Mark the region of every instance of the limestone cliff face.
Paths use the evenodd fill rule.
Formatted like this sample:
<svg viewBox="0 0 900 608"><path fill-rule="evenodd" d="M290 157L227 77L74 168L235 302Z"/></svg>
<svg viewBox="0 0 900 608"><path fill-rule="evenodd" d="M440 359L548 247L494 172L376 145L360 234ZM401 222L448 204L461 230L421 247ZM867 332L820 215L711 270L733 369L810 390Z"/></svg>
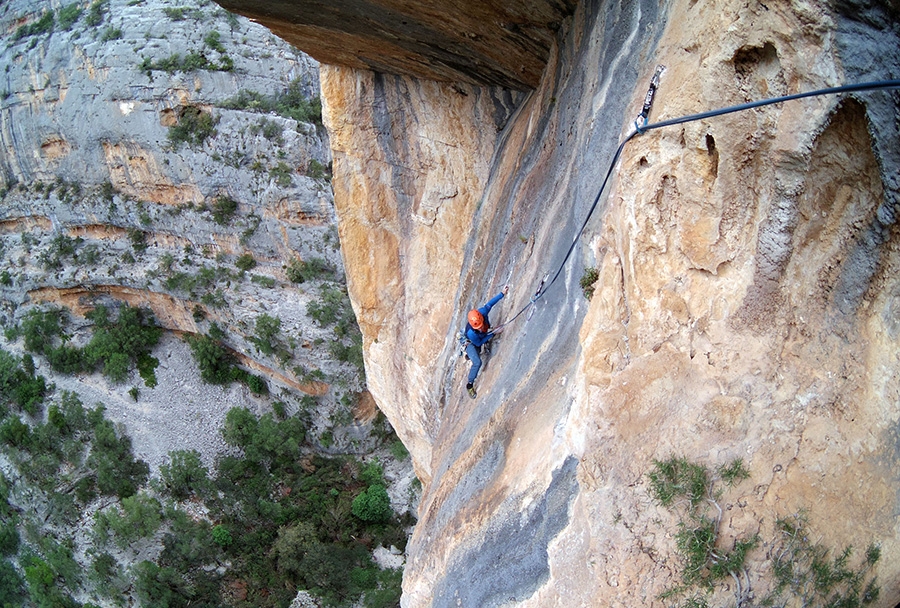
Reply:
<svg viewBox="0 0 900 608"><path fill-rule="evenodd" d="M299 284L287 277L289 265L316 257L332 268L327 278L340 279L341 269L328 169L330 153L325 130L310 117L300 120L266 110L266 103L290 90L293 109L318 97L318 63L262 28L210 4L194 7L162 1L136 3L116 0L89 5L67 26L59 18L61 6L40 0L16 0L0 6L0 31L4 32L0 110L0 273L0 323L12 326L35 305L63 305L74 313L71 331L76 343L90 331L82 316L96 304L147 306L163 327L179 335L209 332L213 323L225 332L224 342L242 364L269 379L274 394L296 412L302 399L316 397L319 409L311 412L320 433L329 433L333 449L366 450L368 424L336 424L330 418L352 419L347 410L364 386L359 369L329 352L335 334L309 317L306 307L320 298L321 276ZM142 387L138 404L127 393L128 386L112 386L96 377L85 402L105 401L115 420L126 423L140 455L155 467L170 450L183 447L183 433L169 431L192 415L193 392L214 396L219 390L202 385L184 344L169 348L171 359L162 361L182 387ZM195 443L209 463L223 447L219 427L229 406L266 408L269 400L239 389L217 398L196 433L212 441ZM280 353L262 353L254 341L256 320L263 314L279 320ZM205 116L210 120L204 137L195 136L203 126L185 121L189 116ZM55 15L53 28L37 27L44 15ZM184 142L171 138L176 125L183 126Z"/></svg>
<svg viewBox="0 0 900 608"><path fill-rule="evenodd" d="M562 26L538 86L509 113L500 90L442 85L345 68L324 69L322 86L335 160L335 197L351 293L365 336L367 368L375 397L410 447L426 486L404 580L404 606L663 606L657 595L680 582L676 518L651 500L646 476L654 461L680 454L711 468L742 457L751 478L722 496L719 547L728 551L736 539L760 535L739 585L728 579L716 589L710 605L760 601L774 588L771 559L778 549L777 518L806 511L814 535L827 547L880 545L882 558L874 569L883 590L876 606L894 606L900 599L900 516L897 435L900 412L898 206L900 160L896 92L820 97L642 134L626 146L612 183L558 282L499 338L478 382L479 396L473 403L463 389L466 364L456 358L454 335L469 308L482 304L509 280L513 289L494 314L501 321L524 307L543 277L560 265L598 190L617 142L629 132L656 65L665 65L651 122L772 96L900 75L897 17L890 6L801 2L772 4L678 0L665 4L583 2ZM583 298L578 282L587 266L599 271L593 300Z"/></svg>

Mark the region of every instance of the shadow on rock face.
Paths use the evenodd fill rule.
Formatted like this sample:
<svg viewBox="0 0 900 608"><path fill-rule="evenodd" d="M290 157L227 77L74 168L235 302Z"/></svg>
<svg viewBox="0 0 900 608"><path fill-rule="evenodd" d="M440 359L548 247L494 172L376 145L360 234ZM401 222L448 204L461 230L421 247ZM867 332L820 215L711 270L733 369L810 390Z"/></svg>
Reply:
<svg viewBox="0 0 900 608"><path fill-rule="evenodd" d="M569 506L577 491L576 472L577 460L570 456L554 473L550 484L539 501L522 510L518 497L511 497L501 509L507 514L494 517L488 529L480 535L481 543L464 552L452 563L442 581L435 590L433 607L438 608L446 606L478 606L484 608L502 605L511 601L522 601L530 597L549 577L547 544L569 523Z"/></svg>

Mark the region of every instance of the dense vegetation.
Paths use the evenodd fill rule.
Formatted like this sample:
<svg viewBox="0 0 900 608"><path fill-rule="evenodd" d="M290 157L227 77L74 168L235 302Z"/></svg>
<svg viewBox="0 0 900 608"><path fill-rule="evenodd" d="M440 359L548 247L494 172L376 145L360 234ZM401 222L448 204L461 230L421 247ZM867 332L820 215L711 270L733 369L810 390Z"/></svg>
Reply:
<svg viewBox="0 0 900 608"><path fill-rule="evenodd" d="M91 340L83 347L72 346L65 331L68 323L68 313L65 309L53 308L47 310L33 309L27 313L20 325L6 330L6 339L15 339L20 335L24 337L24 346L27 351L44 356L54 371L66 374L100 371L113 382L120 383L125 381L130 370L136 367L147 386L156 386L155 369L159 363L151 354L152 348L158 343L163 331L156 326L151 313L125 304L119 308L117 319L111 319L109 310L102 304L86 315L95 324Z"/></svg>
<svg viewBox="0 0 900 608"><path fill-rule="evenodd" d="M370 558L375 545L405 547L407 521L400 521L392 513L381 468L377 461L364 465L352 458L319 456L305 446L306 424L298 417L278 419L272 414L258 417L242 407L229 410L223 432L224 440L243 454L222 456L211 474L195 450L173 451L157 479L148 484L148 466L133 456L130 440L105 419L103 405L86 408L74 394L64 392L50 404L43 423L43 403L28 412L18 405L18 396L6 382L0 395L0 445L21 476L15 483L0 475L0 605L64 607L92 606L72 599L77 589L89 590L93 597L120 603L131 593L145 606L164 607L199 606L287 606L300 589L307 589L330 606L343 606L360 599L369 608L398 605L400 571L382 571ZM116 497L100 501L90 540L91 568L83 574L74 557L75 545L70 530L96 498ZM162 543L159 558L125 567L117 560L130 559L146 544ZM19 359L0 350L6 376L27 372ZM189 516L182 505L202 501L209 513L201 521ZM38 508L23 511L8 500L30 495ZM38 518L52 522L50 533Z"/></svg>

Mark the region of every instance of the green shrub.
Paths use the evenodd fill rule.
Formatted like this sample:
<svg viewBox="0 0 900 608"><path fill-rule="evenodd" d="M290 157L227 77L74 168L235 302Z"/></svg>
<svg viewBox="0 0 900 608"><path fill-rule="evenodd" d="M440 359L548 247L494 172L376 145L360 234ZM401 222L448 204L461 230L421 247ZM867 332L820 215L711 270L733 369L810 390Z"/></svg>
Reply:
<svg viewBox="0 0 900 608"><path fill-rule="evenodd" d="M0 440L10 446L26 450L30 448L32 441L32 435L30 427L26 424L22 422L18 416L8 416L0 425Z"/></svg>
<svg viewBox="0 0 900 608"><path fill-rule="evenodd" d="M227 384L235 379L236 361L226 348L217 340L209 336L197 335L195 336L186 336L186 340L191 348L192 354L200 369L201 377L205 382L212 384Z"/></svg>
<svg viewBox="0 0 900 608"><path fill-rule="evenodd" d="M103 22L109 0L97 0L92 3L88 11L88 13L85 19L86 24L91 27L97 27Z"/></svg>
<svg viewBox="0 0 900 608"><path fill-rule="evenodd" d="M123 34L121 29L114 27L110 26L104 30L101 36L101 42L109 42L115 40L121 39Z"/></svg>
<svg viewBox="0 0 900 608"><path fill-rule="evenodd" d="M0 520L0 557L8 557L16 554L19 547L20 539L16 523L17 518L10 517L7 521Z"/></svg>
<svg viewBox="0 0 900 608"><path fill-rule="evenodd" d="M95 531L102 540L108 530L114 532L116 544L123 549L138 540L153 535L162 523L161 505L156 499L146 494L137 494L122 499L121 508L114 507L104 512L99 510L95 515Z"/></svg>
<svg viewBox="0 0 900 608"><path fill-rule="evenodd" d="M268 385L263 377L254 375L248 375L246 379L246 385L254 394L261 395L268 394Z"/></svg>
<svg viewBox="0 0 900 608"><path fill-rule="evenodd" d="M390 451L394 458L399 461L405 461L407 457L408 459L409 453L405 446L400 440L396 440L390 444Z"/></svg>
<svg viewBox="0 0 900 608"><path fill-rule="evenodd" d="M162 336L162 329L156 326L152 314L148 311L125 304L119 309L116 321L109 319L109 310L104 306L98 306L85 316L95 323L92 339L83 349L83 364L86 369L95 369L101 366L103 374L114 382L119 383L125 380L133 364L137 367L147 386L151 388L156 385L155 369L159 363L150 353Z"/></svg>
<svg viewBox="0 0 900 608"><path fill-rule="evenodd" d="M255 267L257 264L252 254L246 253L238 257L235 263L236 267L243 271L248 271Z"/></svg>
<svg viewBox="0 0 900 608"><path fill-rule="evenodd" d="M215 543L223 547L227 547L233 544L234 540L228 528L222 525L217 525L212 530L212 536Z"/></svg>
<svg viewBox="0 0 900 608"><path fill-rule="evenodd" d="M219 196L212 206L212 217L215 222L220 225L229 225L237 212L238 208L238 202L226 196Z"/></svg>
<svg viewBox="0 0 900 608"><path fill-rule="evenodd" d="M180 21L188 19L198 20L202 20L204 16L203 11L197 8L185 7L164 7L163 10L167 17L174 21Z"/></svg>
<svg viewBox="0 0 900 608"><path fill-rule="evenodd" d="M316 159L312 158L308 163L306 175L311 178L316 179L329 179L328 168L322 163Z"/></svg>
<svg viewBox="0 0 900 608"><path fill-rule="evenodd" d="M270 355L274 354L280 343L278 337L281 331L281 319L277 317L272 317L264 312L255 319L255 336L250 339L263 354Z"/></svg>
<svg viewBox="0 0 900 608"><path fill-rule="evenodd" d="M402 569L389 569L378 571L376 579L378 587L365 593L364 600L364 604L365 608L393 608L400 605L399 604L402 591L401 587L402 581Z"/></svg>
<svg viewBox="0 0 900 608"><path fill-rule="evenodd" d="M260 112L264 113L271 112L302 122L309 122L321 125L322 120L321 111L321 100L317 98L310 99L305 97L302 92L302 83L300 79L294 79L285 91L271 96L261 94L254 91L242 90L233 98L225 102L222 106L231 109L236 109Z"/></svg>
<svg viewBox="0 0 900 608"><path fill-rule="evenodd" d="M171 496L179 500L185 500L193 494L203 495L209 486L208 470L202 463L199 452L195 450L177 450L169 453L169 464L160 465L160 476L165 487Z"/></svg>
<svg viewBox="0 0 900 608"><path fill-rule="evenodd" d="M134 458L131 440L127 435L118 436L112 423L103 417L104 408L100 406L87 414L94 431L93 443L87 462L88 467L94 471L97 488L103 495L116 495L121 499L134 495L139 487L145 483L149 474L149 467L145 462Z"/></svg>
<svg viewBox="0 0 900 608"><path fill-rule="evenodd" d="M25 340L24 346L27 351L43 354L56 343L57 338L63 334L63 329L68 320L67 313L64 309L52 308L44 311L33 309L27 313L21 324L19 331Z"/></svg>
<svg viewBox="0 0 900 608"><path fill-rule="evenodd" d="M127 228L127 234L133 249L137 253L145 252L148 246L146 241L147 239L147 235L145 231L133 227Z"/></svg>
<svg viewBox="0 0 900 608"><path fill-rule="evenodd" d="M352 511L353 515L366 522L371 522L375 523L387 521L391 517L392 513L389 497L384 486L380 484L375 484L369 486L365 491L361 493L353 500L352 507Z"/></svg>
<svg viewBox="0 0 900 608"><path fill-rule="evenodd" d="M213 31L208 32L204 38L204 42L207 46L216 51L223 54L226 50L224 46L222 45L220 40L221 36L218 31L213 30Z"/></svg>
<svg viewBox="0 0 900 608"><path fill-rule="evenodd" d="M116 561L114 557L108 553L102 552L92 560L88 570L88 578L95 584L98 591L103 595L112 599L117 599L123 597L130 583L123 575L122 569Z"/></svg>
<svg viewBox="0 0 900 608"><path fill-rule="evenodd" d="M59 9L58 14L58 20L59 28L64 31L68 31L76 23L83 13L83 9L76 2Z"/></svg>
<svg viewBox="0 0 900 608"><path fill-rule="evenodd" d="M689 462L686 458L673 457L665 461L654 460L654 468L648 475L650 480L652 496L663 506L668 507L672 505L676 499L686 498L694 508L709 496L709 486L710 480L706 469L701 465Z"/></svg>
<svg viewBox="0 0 900 608"><path fill-rule="evenodd" d="M52 33L55 27L55 17L53 11L45 11L38 20L32 23L20 26L16 31L13 37L14 40L19 40L25 37L34 36L45 34Z"/></svg>
<svg viewBox="0 0 900 608"><path fill-rule="evenodd" d="M62 268L63 262L66 258L75 259L77 249L83 242L82 237L71 238L63 234L59 234L53 238L48 249L43 252L39 257L39 261L45 270L58 270Z"/></svg>
<svg viewBox="0 0 900 608"><path fill-rule="evenodd" d="M260 285L266 288L274 288L276 285L276 280L271 277L260 275L252 275L251 280L252 282Z"/></svg>
<svg viewBox="0 0 900 608"><path fill-rule="evenodd" d="M599 278L598 270L593 267L585 268L584 272L579 282L579 285L583 291L583 294L586 299L591 300L595 290L595 284Z"/></svg>
<svg viewBox="0 0 900 608"><path fill-rule="evenodd" d="M196 593L193 589L189 588L181 575L171 567L161 567L151 562L145 560L133 567L134 586L141 605L163 608L180 608L189 606Z"/></svg>
<svg viewBox="0 0 900 608"><path fill-rule="evenodd" d="M176 124L170 127L168 133L168 139L173 148L177 149L182 143L192 146L201 146L207 139L216 135L216 126L218 119L194 106L189 106L183 109Z"/></svg>
<svg viewBox="0 0 900 608"><path fill-rule="evenodd" d="M4 608L11 608L24 605L24 581L11 563L5 559L0 559L0 598L3 598L1 606Z"/></svg>
<svg viewBox="0 0 900 608"><path fill-rule="evenodd" d="M276 166L269 169L269 175L276 183L280 187L286 188L292 185L292 181L293 171L291 167L281 160Z"/></svg>
<svg viewBox="0 0 900 608"><path fill-rule="evenodd" d="M873 571L881 556L880 546L871 543L856 567L851 566L852 548L848 546L842 551L834 553L820 544L810 541L817 536L809 530L806 514L802 512L776 521L776 528L779 534L775 545L771 551L775 587L771 594L763 600L763 605L788 605L790 597L801 600L803 606L822 606L848 608L859 608L873 604L879 599L880 589Z"/></svg>
<svg viewBox="0 0 900 608"><path fill-rule="evenodd" d="M363 466L360 472L359 479L369 486L376 485L383 485L384 483L383 468L376 458Z"/></svg>

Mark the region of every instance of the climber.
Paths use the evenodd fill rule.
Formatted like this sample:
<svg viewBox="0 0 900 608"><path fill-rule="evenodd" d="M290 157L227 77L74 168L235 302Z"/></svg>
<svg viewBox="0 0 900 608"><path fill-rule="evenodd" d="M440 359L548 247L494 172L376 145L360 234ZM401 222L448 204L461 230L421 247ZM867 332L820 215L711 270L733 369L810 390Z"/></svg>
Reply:
<svg viewBox="0 0 900 608"><path fill-rule="evenodd" d="M466 340L465 349L466 356L472 363L469 373L466 387L470 397L474 399L477 395L474 386L474 382L482 366L481 347L502 331L502 327L490 332L489 312L509 291L508 285L503 287L502 291L480 308L471 310L468 314L464 335Z"/></svg>

